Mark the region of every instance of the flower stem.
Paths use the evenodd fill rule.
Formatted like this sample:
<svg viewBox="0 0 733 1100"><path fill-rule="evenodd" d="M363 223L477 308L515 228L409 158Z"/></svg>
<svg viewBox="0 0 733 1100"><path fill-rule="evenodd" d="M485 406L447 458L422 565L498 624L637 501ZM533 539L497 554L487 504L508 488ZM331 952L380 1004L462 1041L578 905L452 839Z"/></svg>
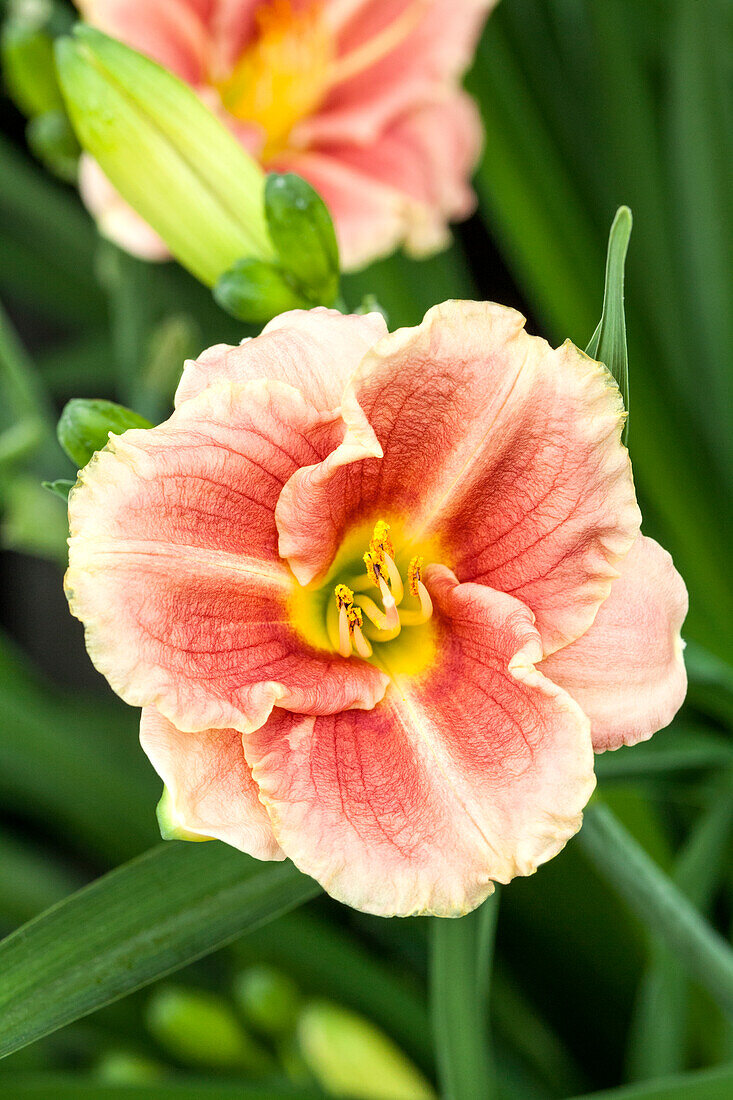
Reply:
<svg viewBox="0 0 733 1100"><path fill-rule="evenodd" d="M733 952L726 942L700 915L692 904L660 869L624 828L607 806L595 802L586 810L584 822L578 841L601 875L624 899L636 916L664 941L692 977L701 983L728 1014L733 1017Z"/></svg>
<svg viewBox="0 0 733 1100"><path fill-rule="evenodd" d="M491 1100L496 1092L488 1040L488 1002L498 900L498 890L474 912L458 919L434 918L432 923L430 969L431 1009L441 1097L445 1100Z"/></svg>

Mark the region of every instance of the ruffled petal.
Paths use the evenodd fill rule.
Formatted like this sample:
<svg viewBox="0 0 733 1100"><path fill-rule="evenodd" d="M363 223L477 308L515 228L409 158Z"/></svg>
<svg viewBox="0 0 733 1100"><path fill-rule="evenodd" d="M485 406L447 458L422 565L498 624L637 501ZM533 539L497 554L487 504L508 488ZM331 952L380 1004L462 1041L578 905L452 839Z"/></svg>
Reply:
<svg viewBox="0 0 733 1100"><path fill-rule="evenodd" d="M211 44L210 37L199 5L191 0L85 0L75 0L84 20L149 57L194 86L203 81L207 72Z"/></svg>
<svg viewBox="0 0 733 1100"><path fill-rule="evenodd" d="M651 538L640 536L621 565L621 572L588 631L572 644L554 653L539 666L545 675L567 690L590 718L594 750L599 752L648 739L658 730L669 724L684 700L687 684L680 630L688 609L687 591L670 555Z"/></svg>
<svg viewBox="0 0 733 1100"><path fill-rule="evenodd" d="M383 700L370 713L352 711L316 719L275 710L264 727L242 739L246 756L281 847L303 871L315 877L333 897L357 908L381 915L424 913L455 916L474 908L491 892L493 883L532 873L539 864L554 856L581 825L581 812L595 785L588 721L574 701L533 667L543 651L529 611L519 601L481 585L459 584L449 570L433 566L425 576L439 615L436 664L424 676L395 678Z"/></svg>
<svg viewBox="0 0 733 1100"><path fill-rule="evenodd" d="M638 532L640 523L628 453L619 440L624 417L621 395L607 370L568 343L554 352L544 340L525 334L520 313L490 303L448 302L429 311L422 325L386 336L368 354L344 396L345 419L365 414L384 450L384 459L370 459L339 470L320 484L321 499L311 504L325 519L318 534L310 533L307 551L311 577L326 573L344 529L373 516L401 522L413 540L436 539L441 545L440 559L452 567L461 581L477 581L518 597L534 611L546 654L576 639L589 628Z"/></svg>
<svg viewBox="0 0 733 1100"><path fill-rule="evenodd" d="M96 222L101 235L131 254L147 261L161 261L171 258L166 245L158 235L122 197L113 186L95 160L87 154L82 154L79 165L79 190L84 203Z"/></svg>
<svg viewBox="0 0 733 1100"><path fill-rule="evenodd" d="M165 425L113 438L82 473L70 497L70 565L65 582L72 612L84 622L89 656L117 692L131 705L154 706L181 731L231 727L247 731L264 721L275 703L308 713L329 712L352 706L372 706L383 694L387 678L374 667L309 648L292 627L289 604L295 590L291 573L278 559L274 510L284 482L303 464L327 457L342 440L344 427L339 418L316 412L293 388L278 382L258 382L243 386L218 385L185 403Z"/></svg>
<svg viewBox="0 0 733 1100"><path fill-rule="evenodd" d="M309 311L296 310L281 314L266 325L261 335L236 346L221 344L208 349L198 359L187 361L175 398L176 406L195 396L207 387L218 382L244 383L260 378L278 380L297 388L314 408L324 411L335 410L340 406L345 386L367 352L388 331L382 314L344 315L335 310L317 308Z"/></svg>
<svg viewBox="0 0 733 1100"><path fill-rule="evenodd" d="M341 142L365 145L376 141L388 126L400 116L434 98L436 89L454 87L472 60L477 40L486 17L495 4L495 0L387 0L375 0L350 6L337 0L326 7L325 15L338 29L338 55L332 89L321 110L297 129L296 140L311 147L327 143Z"/></svg>
<svg viewBox="0 0 733 1100"><path fill-rule="evenodd" d="M325 199L334 219L344 269L353 270L403 245L410 254L424 256L445 247L450 241L448 222L469 216L476 200L467 182L481 148L481 128L478 113L471 99L462 92L436 98L435 93L423 106L399 117L375 142L364 145L343 141L318 151L282 157L276 166L282 170L292 169L307 178Z"/></svg>
<svg viewBox="0 0 733 1100"><path fill-rule="evenodd" d="M307 179L323 198L331 213L336 231L343 271L355 271L375 260L391 254L403 240L413 225L421 227L425 219L425 206L391 187L354 169L329 150L294 154L285 154L272 164L277 171L292 171Z"/></svg>
<svg viewBox="0 0 733 1100"><path fill-rule="evenodd" d="M142 712L140 730L141 745L166 786L177 819L186 831L202 837L218 839L260 860L281 860L285 858L274 837L267 813L259 800L258 791L244 756L241 734L232 729L206 730L195 733L182 733L153 708L147 706Z"/></svg>

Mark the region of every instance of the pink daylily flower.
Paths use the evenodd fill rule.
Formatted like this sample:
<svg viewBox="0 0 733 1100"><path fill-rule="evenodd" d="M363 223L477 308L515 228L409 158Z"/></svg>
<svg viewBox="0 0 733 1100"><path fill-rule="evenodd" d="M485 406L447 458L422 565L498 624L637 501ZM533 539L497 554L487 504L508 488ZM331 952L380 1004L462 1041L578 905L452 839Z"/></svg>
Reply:
<svg viewBox="0 0 733 1100"><path fill-rule="evenodd" d="M268 170L297 172L311 182L324 198L334 218L344 269L354 269L403 245L415 255L426 255L447 245L449 221L467 218L475 202L468 180L481 148L481 128L474 102L460 89L460 79L471 59L483 21L497 0L128 0L75 0L84 19L158 61L191 85ZM130 251L147 259L165 258L166 246L118 195L94 161L84 157L80 177L81 193L104 233Z"/></svg>
<svg viewBox="0 0 733 1100"><path fill-rule="evenodd" d="M567 342L557 350L525 332L519 313L490 303L449 302L430 310L420 326L388 334L381 315L347 316L324 309L283 314L240 347L215 346L185 367L172 417L155 429L127 431L94 457L70 497L70 562L66 587L73 612L84 622L91 659L125 701L143 708L140 736L186 834L218 838L263 860L289 857L336 898L371 913L459 915L480 903L497 883L532 873L576 832L594 786L593 753L644 739L671 720L686 694L680 631L687 607L686 590L667 553L641 533L628 453L619 440L624 418L620 393L606 370Z"/></svg>

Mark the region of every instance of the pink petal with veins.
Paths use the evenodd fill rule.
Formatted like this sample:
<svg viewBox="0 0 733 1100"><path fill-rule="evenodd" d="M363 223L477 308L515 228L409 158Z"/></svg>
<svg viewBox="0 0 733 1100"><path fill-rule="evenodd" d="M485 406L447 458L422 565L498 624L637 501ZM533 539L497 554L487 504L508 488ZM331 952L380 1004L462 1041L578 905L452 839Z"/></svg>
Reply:
<svg viewBox="0 0 733 1100"><path fill-rule="evenodd" d="M283 383L260 381L245 386L219 385L184 403L165 424L153 429L128 431L95 456L70 496L70 563L65 585L73 613L84 622L89 655L117 692L131 705L154 706L179 729L195 731L212 727L250 729L264 721L275 703L310 713L373 705L384 693L386 678L377 668L307 647L290 623L289 606L295 581L278 556L274 510L283 484L300 466L331 454L345 434L339 418L313 410L297 391Z"/></svg>
<svg viewBox="0 0 733 1100"><path fill-rule="evenodd" d="M319 308L309 311L289 311L270 321L256 340L247 340L237 346L221 344L208 349L198 359L187 361L175 398L177 406L216 382L244 383L260 378L283 381L298 389L312 406L321 411L332 411L340 406L346 385L370 347L388 331L382 314L344 315L335 310Z"/></svg>
<svg viewBox="0 0 733 1100"><path fill-rule="evenodd" d="M282 850L304 871L317 879L332 896L355 907L381 915L423 913L456 916L477 906L498 883L528 873L558 852L580 826L582 809L594 788L593 759L587 720L573 700L532 667L543 651L529 611L518 601L481 585L459 584L447 568L434 567L425 575L440 619L436 664L421 677L395 677L383 700L370 712L351 711L325 717L307 717L276 709L263 727L243 739L245 753Z"/></svg>
<svg viewBox="0 0 733 1100"><path fill-rule="evenodd" d="M534 611L546 654L576 639L589 628L639 530L640 519L627 451L619 441L624 417L619 391L605 368L567 343L554 352L544 340L527 335L520 313L489 303L447 302L430 310L420 327L398 331L378 343L365 358L344 399L345 420L358 424L365 415L384 451L383 456L333 470L329 477L296 478L285 486L278 508L278 527L292 567L302 584L325 573L346 528L371 516L401 520L414 542L433 537L442 544L445 560L462 581L477 581L516 596ZM305 538L288 525L302 512L312 516Z"/></svg>
<svg viewBox="0 0 733 1100"><path fill-rule="evenodd" d="M684 700L687 684L680 630L689 606L685 584L675 569L670 555L652 539L640 535L620 566L621 571L590 629L574 643L555 652L539 666L543 673L564 688L575 698L590 719L595 752L599 752L642 741L669 724Z"/></svg>
<svg viewBox="0 0 733 1100"><path fill-rule="evenodd" d="M244 756L241 734L232 729L206 730L195 733L181 732L151 707L143 708L140 729L140 743L167 788L177 820L187 832L223 841L256 858L264 860L281 860L285 858L274 837L267 813L259 800L258 791Z"/></svg>

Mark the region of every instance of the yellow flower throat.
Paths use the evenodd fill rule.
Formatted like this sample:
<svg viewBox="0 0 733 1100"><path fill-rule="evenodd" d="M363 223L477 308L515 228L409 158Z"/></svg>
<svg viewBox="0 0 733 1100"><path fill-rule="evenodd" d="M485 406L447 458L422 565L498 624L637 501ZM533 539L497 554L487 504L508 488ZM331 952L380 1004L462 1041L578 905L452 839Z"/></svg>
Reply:
<svg viewBox="0 0 733 1100"><path fill-rule="evenodd" d="M338 653L343 657L355 656L387 668L387 656L390 670L417 672L430 661L433 652L432 601L423 580L423 556L394 551L391 525L380 519L373 528L366 552L359 556L358 550L363 548L366 540L364 528L360 528L347 539L326 581L316 588L302 589L294 600L293 615L295 624L311 643Z"/></svg>
<svg viewBox="0 0 733 1100"><path fill-rule="evenodd" d="M271 161L289 145L292 132L299 122L318 111L334 87L357 76L378 62L401 44L417 26L425 13L427 0L412 0L403 11L382 29L347 53L338 54L338 30L326 17L322 0L295 7L291 0L268 0L256 9L254 35L230 73L214 82L226 110L238 120L258 125L264 133L264 145L259 155L264 164Z"/></svg>
<svg viewBox="0 0 733 1100"><path fill-rule="evenodd" d="M230 75L217 85L225 108L238 119L259 125L266 135L262 161L270 160L284 148L292 128L319 107L327 91L330 67L334 54L333 37L322 15L321 4L315 3L300 11L294 11L289 0L273 0L256 11L256 31L253 41L244 52Z"/></svg>

